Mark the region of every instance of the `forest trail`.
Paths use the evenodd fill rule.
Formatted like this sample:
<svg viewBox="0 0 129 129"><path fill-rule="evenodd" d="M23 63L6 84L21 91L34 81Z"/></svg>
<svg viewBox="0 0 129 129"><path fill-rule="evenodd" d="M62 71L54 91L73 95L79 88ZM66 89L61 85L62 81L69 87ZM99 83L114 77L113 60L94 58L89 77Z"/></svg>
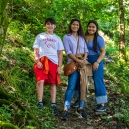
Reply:
<svg viewBox="0 0 129 129"><path fill-rule="evenodd" d="M120 109L121 107L121 101L124 101L125 104L128 103L128 98L125 99L123 95L119 94L117 94L114 92L115 88L113 86L112 82L109 81L111 80L105 80L106 87L108 96L108 103L106 104L107 110L106 112L95 112L94 109L97 106L95 101L94 98L94 91L93 82L92 78L90 78L89 85L89 92L87 95L87 97L85 105L85 112L87 113L88 117L88 119L84 119L78 118L78 117L75 112L76 112L76 108L71 108L68 115L69 116L67 121L65 121L61 120L61 116L63 109L64 94L67 87L67 86L62 84L62 85L57 87L57 92L60 96L60 101L58 101L58 107L60 114L58 117L58 119L55 123L55 124L58 128L59 129L129 129L129 125L128 127L125 123L119 123L118 119L115 117L119 114L121 116L123 115L118 113ZM118 112L116 112L117 110ZM72 101L73 103L73 100Z"/></svg>

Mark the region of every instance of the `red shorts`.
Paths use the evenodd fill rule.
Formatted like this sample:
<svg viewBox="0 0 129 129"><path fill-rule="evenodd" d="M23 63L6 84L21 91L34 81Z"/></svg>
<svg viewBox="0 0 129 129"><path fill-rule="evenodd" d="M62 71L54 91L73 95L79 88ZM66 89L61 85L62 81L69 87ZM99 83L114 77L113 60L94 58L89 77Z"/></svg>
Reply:
<svg viewBox="0 0 129 129"><path fill-rule="evenodd" d="M38 68L36 62L34 65L34 71L36 78L36 82L43 80L45 80L44 85L55 84L57 84L57 71L58 65L53 63L53 62L48 59L48 61L49 69L48 74L44 74L43 72L43 68L41 69Z"/></svg>

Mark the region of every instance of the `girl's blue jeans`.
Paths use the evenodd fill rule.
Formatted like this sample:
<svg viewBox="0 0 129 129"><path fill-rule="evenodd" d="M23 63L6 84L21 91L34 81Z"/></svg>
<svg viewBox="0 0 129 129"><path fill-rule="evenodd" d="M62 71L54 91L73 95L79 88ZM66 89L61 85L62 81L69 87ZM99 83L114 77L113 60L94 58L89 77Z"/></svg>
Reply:
<svg viewBox="0 0 129 129"><path fill-rule="evenodd" d="M68 85L67 89L65 93L64 108L69 109L70 109L71 101L73 93L74 90L76 86L79 87L80 87L80 76L78 71L76 70L75 72L68 76ZM80 107L84 107L84 100L80 100ZM78 93L80 97L80 90L78 90Z"/></svg>

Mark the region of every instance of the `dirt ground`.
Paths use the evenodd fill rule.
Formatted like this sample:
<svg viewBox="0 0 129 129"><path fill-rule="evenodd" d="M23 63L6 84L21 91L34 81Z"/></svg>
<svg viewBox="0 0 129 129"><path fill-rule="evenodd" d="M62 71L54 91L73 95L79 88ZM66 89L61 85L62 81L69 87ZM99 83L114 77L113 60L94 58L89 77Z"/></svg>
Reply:
<svg viewBox="0 0 129 129"><path fill-rule="evenodd" d="M128 104L129 106L129 101L128 103L129 98L124 97L124 95L118 93L117 95L114 91L115 89L113 85L109 80L105 80L106 87L107 89L108 99L108 103L106 104L107 110L106 112L95 112L94 110L97 105L95 102L94 97L94 92L93 81L94 80L90 79L89 84L89 92L87 95L85 106L85 112L87 113L88 117L88 119L84 119L78 118L78 117L75 112L76 112L77 109L71 107L71 108L68 115L69 116L67 121L65 121L61 120L61 116L63 109L64 94L67 87L68 86L61 84L63 85L59 86L57 90L61 93L60 96L60 100L58 103L58 108L60 112L60 114L58 117L58 119L55 124L56 125L58 129L129 129L129 126L124 122L119 122L118 118L116 116L118 115L120 108L121 110L121 104L123 104L122 100L123 102L124 100L124 104ZM72 100L73 103L76 100ZM122 117L123 114L119 114Z"/></svg>

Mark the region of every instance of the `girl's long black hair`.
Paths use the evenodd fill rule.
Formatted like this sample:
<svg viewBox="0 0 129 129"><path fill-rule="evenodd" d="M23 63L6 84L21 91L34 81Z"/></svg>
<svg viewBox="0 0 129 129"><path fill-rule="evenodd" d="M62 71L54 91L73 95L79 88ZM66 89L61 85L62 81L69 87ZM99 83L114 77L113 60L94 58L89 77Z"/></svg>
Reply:
<svg viewBox="0 0 129 129"><path fill-rule="evenodd" d="M96 24L95 25L97 29L94 35L93 44L93 49L96 53L97 51L98 46L97 39L98 35L99 37L98 28L98 23L94 20L90 20L87 25L87 30L85 34L86 37L89 33L88 32L88 27L90 23Z"/></svg>
<svg viewBox="0 0 129 129"><path fill-rule="evenodd" d="M85 35L80 21L78 18L73 18L70 22L67 34L72 34L71 24L75 21L79 22L79 28L77 32L78 35L83 37L85 40Z"/></svg>

